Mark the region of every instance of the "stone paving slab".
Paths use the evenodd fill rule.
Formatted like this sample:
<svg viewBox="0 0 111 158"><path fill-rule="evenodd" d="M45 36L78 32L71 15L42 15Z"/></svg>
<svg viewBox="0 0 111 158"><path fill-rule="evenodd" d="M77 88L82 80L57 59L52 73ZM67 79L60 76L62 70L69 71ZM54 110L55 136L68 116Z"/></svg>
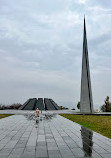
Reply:
<svg viewBox="0 0 111 158"><path fill-rule="evenodd" d="M0 158L90 158L88 157L95 158L111 158L111 139L105 137L97 133L87 129L59 115L54 114L45 112L46 113L41 114L38 120L33 113L27 113L24 115L15 115L2 119L0 119Z"/></svg>

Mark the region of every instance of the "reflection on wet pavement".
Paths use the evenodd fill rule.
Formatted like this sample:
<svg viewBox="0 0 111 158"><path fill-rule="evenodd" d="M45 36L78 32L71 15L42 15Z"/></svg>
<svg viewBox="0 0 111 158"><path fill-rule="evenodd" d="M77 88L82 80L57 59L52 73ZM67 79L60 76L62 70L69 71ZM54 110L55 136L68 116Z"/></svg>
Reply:
<svg viewBox="0 0 111 158"><path fill-rule="evenodd" d="M86 155L86 154L83 156L88 156L87 155L91 157L92 153L93 142L92 141L93 136L93 132L90 130L84 127L81 127L81 134L83 145L83 150L88 154Z"/></svg>
<svg viewBox="0 0 111 158"><path fill-rule="evenodd" d="M23 115L29 120L34 120L38 122L44 120L50 120L56 116L58 114L52 113L54 114L46 113L48 114L43 114L41 113L38 118L35 113L32 114L28 115L30 114L26 115Z"/></svg>
<svg viewBox="0 0 111 158"><path fill-rule="evenodd" d="M67 119L55 114L51 113L45 113L47 112L40 114L39 118L35 117L35 113L31 113L23 115L14 115L0 120L0 158L84 158L88 157L95 158L111 158L111 139L109 139L101 135L91 131Z"/></svg>

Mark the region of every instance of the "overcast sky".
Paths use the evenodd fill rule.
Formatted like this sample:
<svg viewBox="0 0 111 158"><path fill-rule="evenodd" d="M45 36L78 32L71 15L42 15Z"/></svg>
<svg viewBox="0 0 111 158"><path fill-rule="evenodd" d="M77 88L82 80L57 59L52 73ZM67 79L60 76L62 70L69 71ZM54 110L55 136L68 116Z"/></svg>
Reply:
<svg viewBox="0 0 111 158"><path fill-rule="evenodd" d="M24 103L28 98L35 97L45 97L52 98L58 105L62 105L70 108L75 106L80 99L81 66L82 56L83 30L83 19L85 13L86 19L87 35L88 41L89 57L93 98L95 109L104 103L105 98L108 94L111 98L111 1L99 0L0 0L0 104L8 104L17 102Z"/></svg>

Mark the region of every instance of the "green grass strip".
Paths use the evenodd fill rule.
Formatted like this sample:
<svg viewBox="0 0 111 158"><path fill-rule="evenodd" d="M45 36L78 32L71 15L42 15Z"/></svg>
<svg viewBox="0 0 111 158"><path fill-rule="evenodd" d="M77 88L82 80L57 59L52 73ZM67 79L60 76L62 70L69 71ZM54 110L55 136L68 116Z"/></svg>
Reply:
<svg viewBox="0 0 111 158"><path fill-rule="evenodd" d="M10 116L14 115L12 114L0 114L0 119Z"/></svg>
<svg viewBox="0 0 111 158"><path fill-rule="evenodd" d="M59 114L62 116L79 124L92 130L105 136L109 138L111 138L111 116L103 116L87 115L83 115L67 114Z"/></svg>

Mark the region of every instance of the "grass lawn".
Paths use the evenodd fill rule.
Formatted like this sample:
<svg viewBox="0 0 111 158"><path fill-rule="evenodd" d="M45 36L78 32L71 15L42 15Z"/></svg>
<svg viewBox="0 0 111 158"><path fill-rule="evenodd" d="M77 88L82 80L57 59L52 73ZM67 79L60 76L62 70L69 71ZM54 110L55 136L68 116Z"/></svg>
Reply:
<svg viewBox="0 0 111 158"><path fill-rule="evenodd" d="M0 119L3 118L13 115L14 114L0 114Z"/></svg>
<svg viewBox="0 0 111 158"><path fill-rule="evenodd" d="M81 125L90 129L103 135L109 138L111 138L111 116L104 116L88 115L81 115L65 114L60 114L60 115Z"/></svg>

